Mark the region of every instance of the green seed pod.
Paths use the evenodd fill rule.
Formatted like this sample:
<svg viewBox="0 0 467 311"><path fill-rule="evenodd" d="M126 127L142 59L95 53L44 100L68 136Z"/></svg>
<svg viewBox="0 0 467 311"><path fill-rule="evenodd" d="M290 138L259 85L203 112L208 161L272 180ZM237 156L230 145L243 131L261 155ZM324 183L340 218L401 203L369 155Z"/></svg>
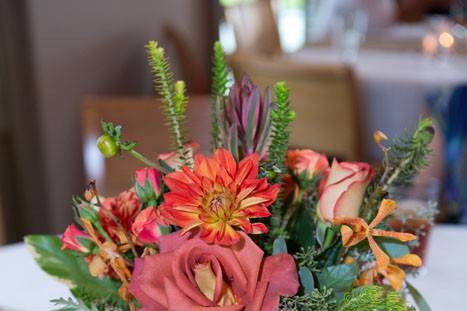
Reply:
<svg viewBox="0 0 467 311"><path fill-rule="evenodd" d="M105 158L110 158L116 155L119 151L119 147L111 136L105 134L105 135L100 136L98 140L97 141L97 146L99 150Z"/></svg>

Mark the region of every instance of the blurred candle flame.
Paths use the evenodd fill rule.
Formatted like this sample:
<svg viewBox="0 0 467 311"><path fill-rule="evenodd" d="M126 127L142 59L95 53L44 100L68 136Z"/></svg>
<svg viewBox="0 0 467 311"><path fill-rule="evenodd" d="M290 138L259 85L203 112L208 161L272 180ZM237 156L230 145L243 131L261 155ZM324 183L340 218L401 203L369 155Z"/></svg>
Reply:
<svg viewBox="0 0 467 311"><path fill-rule="evenodd" d="M453 46L454 42L454 38L450 33L446 32L443 32L439 35L438 40L439 44L443 47L447 49L451 48Z"/></svg>
<svg viewBox="0 0 467 311"><path fill-rule="evenodd" d="M432 56L436 54L437 49L437 45L438 43L435 35L431 34L428 34L424 36L422 43L423 51L427 54Z"/></svg>

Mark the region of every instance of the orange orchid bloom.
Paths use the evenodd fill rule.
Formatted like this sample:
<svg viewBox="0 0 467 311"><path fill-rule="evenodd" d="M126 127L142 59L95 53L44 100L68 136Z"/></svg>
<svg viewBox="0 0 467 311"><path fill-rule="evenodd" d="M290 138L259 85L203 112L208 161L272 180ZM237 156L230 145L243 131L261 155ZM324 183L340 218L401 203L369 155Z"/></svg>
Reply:
<svg viewBox="0 0 467 311"><path fill-rule="evenodd" d="M360 277L356 282L356 286L372 285L379 274L384 277L390 284L394 290L399 291L402 287L406 275L405 271L400 268L396 264L409 266L418 268L422 265L422 261L420 257L414 254L407 254L403 256L398 258L394 258L389 261L392 262L385 267L378 268L378 265L363 272Z"/></svg>
<svg viewBox="0 0 467 311"><path fill-rule="evenodd" d="M341 231L343 246L348 248L357 244L366 239L367 239L370 247L376 259L378 268L384 268L388 266L390 262L390 258L377 244L374 238L376 236L387 237L397 239L403 242L410 241L416 239L415 235L408 233L403 233L383 230L374 228L384 219L396 208L396 202L385 198L381 203L380 207L376 216L369 225L361 218L337 217L334 222L336 224L342 224Z"/></svg>
<svg viewBox="0 0 467 311"><path fill-rule="evenodd" d="M241 237L234 228L239 228L249 234L267 233L268 229L261 223L251 223L249 219L267 217L271 215L267 207L274 202L279 191L279 185L269 185L266 178L258 179L259 155L251 154L243 159L237 164L230 152L224 149L217 149L210 159L199 154L196 156L194 170L182 165L181 170L166 175L164 182L171 191L164 194L165 201L160 207L161 213L168 223L182 227L181 234L184 234L192 229L197 228L202 239L208 243L214 243L224 245L232 245L238 242Z"/></svg>

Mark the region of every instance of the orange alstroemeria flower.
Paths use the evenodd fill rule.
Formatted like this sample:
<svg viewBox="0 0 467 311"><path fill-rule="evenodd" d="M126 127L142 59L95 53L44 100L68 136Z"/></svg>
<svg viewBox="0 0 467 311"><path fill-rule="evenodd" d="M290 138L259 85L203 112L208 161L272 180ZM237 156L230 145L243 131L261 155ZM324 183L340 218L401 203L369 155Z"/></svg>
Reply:
<svg viewBox="0 0 467 311"><path fill-rule="evenodd" d="M342 224L341 231L343 246L346 247L350 247L355 245L366 239L367 239L370 247L376 259L378 268L384 268L388 266L390 262L390 258L377 244L374 238L376 236L387 237L397 239L403 242L410 241L416 239L416 236L412 234L381 230L374 228L384 219L396 208L396 203L392 200L384 199L381 203L380 207L376 216L369 225L361 218L337 217L334 222L336 224Z"/></svg>
<svg viewBox="0 0 467 311"><path fill-rule="evenodd" d="M238 227L249 234L266 233L267 229L263 223L250 223L250 219L267 217L271 215L267 207L274 202L279 191L279 185L270 186L265 178L257 179L259 157L256 153L246 157L237 164L232 155L226 149L217 149L211 159L198 154L195 159L195 166L193 171L186 167L181 167L181 171L174 172L167 175L164 181L170 191L164 195L165 202L159 207L163 216L171 224L182 227L181 235L194 228L199 228L200 237L206 242L224 245L233 245L239 240L240 236L233 228Z"/></svg>
<svg viewBox="0 0 467 311"><path fill-rule="evenodd" d="M400 268L396 264L409 266L417 268L422 265L422 261L420 257L414 254L407 254L401 257L391 259L389 264L385 267L379 268L376 266L367 270L363 272L360 277L356 282L356 286L372 285L378 277L379 275L383 276L396 291L400 291L402 287L406 275L405 271Z"/></svg>

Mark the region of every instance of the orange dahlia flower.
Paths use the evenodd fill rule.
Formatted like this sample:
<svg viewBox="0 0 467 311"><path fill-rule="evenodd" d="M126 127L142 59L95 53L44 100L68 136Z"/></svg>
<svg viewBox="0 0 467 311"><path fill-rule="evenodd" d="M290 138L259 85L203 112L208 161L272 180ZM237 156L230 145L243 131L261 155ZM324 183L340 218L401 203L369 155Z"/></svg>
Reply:
<svg viewBox="0 0 467 311"><path fill-rule="evenodd" d="M160 207L162 214L170 224L182 227L182 234L194 228L199 228L200 237L206 242L227 245L233 245L239 240L240 236L233 228L237 227L250 234L267 233L267 227L261 223L251 223L250 218L262 218L270 216L270 211L266 208L274 202L279 191L279 185L270 186L265 178L257 179L259 157L256 153L246 157L237 164L232 155L226 149L217 149L211 159L198 154L195 159L195 166L193 171L184 166L179 171L168 174L164 181L170 191L164 195L165 202Z"/></svg>

